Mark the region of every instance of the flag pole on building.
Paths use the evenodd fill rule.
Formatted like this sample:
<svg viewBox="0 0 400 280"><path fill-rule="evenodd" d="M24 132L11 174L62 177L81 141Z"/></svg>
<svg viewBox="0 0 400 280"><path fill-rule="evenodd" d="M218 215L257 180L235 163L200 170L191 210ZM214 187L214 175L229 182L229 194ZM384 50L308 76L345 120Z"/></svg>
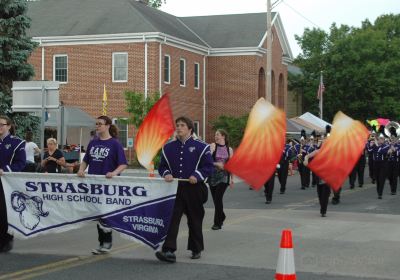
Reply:
<svg viewBox="0 0 400 280"><path fill-rule="evenodd" d="M102 115L106 116L107 114L107 98L106 85L104 84L103 98L102 105Z"/></svg>
<svg viewBox="0 0 400 280"><path fill-rule="evenodd" d="M325 90L325 87L323 81L323 73L321 70L320 75L320 81L317 94L317 97L319 101L319 104L320 118L323 119L323 94Z"/></svg>

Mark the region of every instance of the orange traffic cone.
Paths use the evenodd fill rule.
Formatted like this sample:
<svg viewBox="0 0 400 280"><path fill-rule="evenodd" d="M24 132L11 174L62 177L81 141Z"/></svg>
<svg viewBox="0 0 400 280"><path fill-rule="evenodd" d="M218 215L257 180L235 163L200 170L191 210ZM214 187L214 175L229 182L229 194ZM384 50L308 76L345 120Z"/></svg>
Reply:
<svg viewBox="0 0 400 280"><path fill-rule="evenodd" d="M155 177L154 168L154 163L155 162L151 161L149 169L149 177Z"/></svg>
<svg viewBox="0 0 400 280"><path fill-rule="evenodd" d="M294 255L292 237L292 233L290 229L286 229L282 231L279 255L276 272L275 276L275 280L296 280L295 266L294 259Z"/></svg>

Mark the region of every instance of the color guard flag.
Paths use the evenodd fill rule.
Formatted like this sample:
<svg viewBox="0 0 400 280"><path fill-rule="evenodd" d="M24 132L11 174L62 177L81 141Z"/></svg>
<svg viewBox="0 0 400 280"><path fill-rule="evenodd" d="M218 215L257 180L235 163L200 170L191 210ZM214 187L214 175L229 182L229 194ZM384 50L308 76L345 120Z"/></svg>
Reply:
<svg viewBox="0 0 400 280"><path fill-rule="evenodd" d="M176 128L173 119L172 112L170 107L169 94L164 94L160 100L154 105L144 119L138 130L135 143L135 149L137 154L138 160L143 167L149 169L152 161L160 149L171 136Z"/></svg>
<svg viewBox="0 0 400 280"><path fill-rule="evenodd" d="M243 179L253 188L258 190L269 178L275 174L276 166L281 158L285 142L286 126L286 120L285 113L268 102L263 99L265 98L260 98L251 110L243 138L239 146L231 158L223 168Z"/></svg>
<svg viewBox="0 0 400 280"><path fill-rule="evenodd" d="M321 71L320 81L317 94L317 99L320 100L321 100L321 99L323 96L323 94L325 90L325 86L324 86L322 73Z"/></svg>
<svg viewBox="0 0 400 280"><path fill-rule="evenodd" d="M369 133L366 127L361 122L356 121L339 111L335 116L333 123L331 134L323 144L318 153L308 165L308 166L314 173L328 184L333 190L337 191L342 185L351 172L362 153L365 147Z"/></svg>
<svg viewBox="0 0 400 280"><path fill-rule="evenodd" d="M105 117L107 114L107 98L106 85L104 84L103 98L102 105L102 113Z"/></svg>

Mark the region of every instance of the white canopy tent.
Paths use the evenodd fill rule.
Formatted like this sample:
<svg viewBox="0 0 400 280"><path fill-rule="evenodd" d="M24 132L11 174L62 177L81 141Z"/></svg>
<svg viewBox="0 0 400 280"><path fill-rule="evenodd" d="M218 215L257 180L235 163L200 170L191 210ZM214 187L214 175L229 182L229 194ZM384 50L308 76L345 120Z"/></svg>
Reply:
<svg viewBox="0 0 400 280"><path fill-rule="evenodd" d="M88 114L84 111L76 107L60 106L60 109L51 111L48 118L45 122L46 127L57 127L57 136L59 144L63 146L67 144L78 144L81 148L83 143L86 147L90 139L90 131L95 129L95 119Z"/></svg>
<svg viewBox="0 0 400 280"><path fill-rule="evenodd" d="M309 112L307 112L298 117L299 118L307 122L319 127L323 130L325 130L326 126L329 125L331 126L331 124L316 116Z"/></svg>

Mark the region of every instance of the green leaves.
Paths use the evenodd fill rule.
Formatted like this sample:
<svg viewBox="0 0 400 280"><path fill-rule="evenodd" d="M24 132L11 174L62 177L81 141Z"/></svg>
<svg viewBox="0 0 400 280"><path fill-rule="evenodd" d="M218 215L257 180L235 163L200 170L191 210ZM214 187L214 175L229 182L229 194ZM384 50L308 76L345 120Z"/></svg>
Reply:
<svg viewBox="0 0 400 280"><path fill-rule="evenodd" d="M366 19L359 28L350 27L345 25L338 27L333 23L328 33L318 29L306 29L301 37L296 37L303 51L294 61L303 71L303 77L289 76L289 88L300 94L304 94L304 110L318 114L318 101L316 97L319 81L319 72L323 71L325 88L324 99L324 119L331 121L335 113L340 110L354 118L362 120L380 117L396 120L400 118L399 110L400 104L400 78L398 74L400 70L400 15L383 15L372 24Z"/></svg>
<svg viewBox="0 0 400 280"><path fill-rule="evenodd" d="M125 91L124 93L127 104L126 110L129 114L129 119L128 117L127 123L132 124L135 128L139 128L140 125L147 114L153 106L158 100L160 95L157 93L149 94L146 100L144 93L135 92L129 91Z"/></svg>
<svg viewBox="0 0 400 280"><path fill-rule="evenodd" d="M218 129L223 129L227 131L229 135L229 145L233 147L235 147L239 146L241 140L244 134L245 128L247 123L248 115L246 115L239 117L233 117L223 115L218 117L212 124L213 130L215 131Z"/></svg>
<svg viewBox="0 0 400 280"><path fill-rule="evenodd" d="M17 135L23 137L27 130L36 130L39 126L39 118L32 116L27 113L12 113L11 109L12 101L12 96L11 89L13 81L20 81L29 80L34 74L34 69L27 61L30 55L37 46L37 43L33 42L30 38L26 37L26 30L30 25L30 20L26 15L26 1L18 0L0 0L0 90L0 114L5 114L12 118L16 126Z"/></svg>

